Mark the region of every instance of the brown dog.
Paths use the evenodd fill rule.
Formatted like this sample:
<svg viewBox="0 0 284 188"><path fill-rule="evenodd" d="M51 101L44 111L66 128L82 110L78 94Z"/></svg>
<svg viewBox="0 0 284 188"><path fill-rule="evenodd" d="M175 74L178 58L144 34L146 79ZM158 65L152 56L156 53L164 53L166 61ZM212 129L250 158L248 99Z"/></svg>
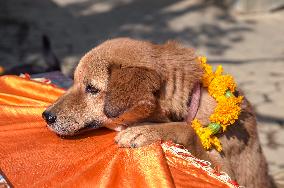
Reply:
<svg viewBox="0 0 284 188"><path fill-rule="evenodd" d="M215 166L219 166L241 185L253 188L263 188L272 187L272 182L269 176L266 162L262 152L257 132L255 116L248 101L244 100L242 104L242 112L237 122L224 133L219 135L224 150L220 153L215 150L206 151L201 144L191 125L185 122L188 112L188 104L191 99L193 89L196 83L200 82L203 71L196 59L194 50L182 47L173 41L163 45L155 45L148 42L140 41L124 38L120 38L107 41L87 53L81 60L75 72L74 85L69 90L44 112L43 116L47 122L50 129L60 135L73 135L88 128L107 127L119 131L115 139L120 147L140 147L158 140L172 140L185 146L198 158L211 161ZM206 91L202 89L200 103L196 116L204 125L209 124L208 120L216 105L215 101Z"/></svg>

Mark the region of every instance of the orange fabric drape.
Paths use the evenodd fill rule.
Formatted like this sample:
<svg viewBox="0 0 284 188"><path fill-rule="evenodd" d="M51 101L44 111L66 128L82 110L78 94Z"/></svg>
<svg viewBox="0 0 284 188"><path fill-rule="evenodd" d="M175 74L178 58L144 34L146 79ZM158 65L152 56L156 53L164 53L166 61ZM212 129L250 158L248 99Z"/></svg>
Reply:
<svg viewBox="0 0 284 188"><path fill-rule="evenodd" d="M29 80L14 76L2 76L0 79L0 167L2 171L14 187L124 187L194 187L198 188L205 187L227 187L227 185L211 177L204 171L195 167L188 162L169 153L164 153L159 142L146 147L134 149L118 148L113 140L116 133L105 128L99 129L73 138L63 139L59 137L47 129L45 122L41 119L41 114L48 105L55 101L65 91L50 85Z"/></svg>

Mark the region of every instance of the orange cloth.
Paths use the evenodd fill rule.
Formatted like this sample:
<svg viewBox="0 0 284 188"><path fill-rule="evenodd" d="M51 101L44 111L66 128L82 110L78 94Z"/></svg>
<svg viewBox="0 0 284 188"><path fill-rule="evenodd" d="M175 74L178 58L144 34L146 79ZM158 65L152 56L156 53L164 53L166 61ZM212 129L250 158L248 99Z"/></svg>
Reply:
<svg viewBox="0 0 284 188"><path fill-rule="evenodd" d="M41 115L45 108L57 99L65 91L53 86L29 80L14 76L1 76L0 82L0 168L14 187L124 187L194 187L198 188L205 187L228 187L228 185L210 176L203 170L197 168L189 162L176 156L169 152L164 152L159 142L146 147L135 149L118 148L114 141L115 132L102 128L86 134L69 139L62 139L47 129L45 122L42 120Z"/></svg>

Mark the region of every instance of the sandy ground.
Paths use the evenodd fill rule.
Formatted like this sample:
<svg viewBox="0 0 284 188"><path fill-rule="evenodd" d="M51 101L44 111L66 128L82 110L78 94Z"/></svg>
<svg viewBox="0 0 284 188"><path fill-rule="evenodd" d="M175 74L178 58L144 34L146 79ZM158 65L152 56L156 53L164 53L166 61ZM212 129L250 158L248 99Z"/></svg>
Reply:
<svg viewBox="0 0 284 188"><path fill-rule="evenodd" d="M165 0L161 1L147 0L46 0L37 1L26 0L10 0L0 2L0 65L8 69L19 64L39 64L43 63L41 52L41 37L44 33L52 40L53 49L62 62L62 69L65 74L70 74L70 70L84 53L106 39L121 36L150 40L154 42L161 43L171 39L177 40L187 46L194 46L200 54L206 55L212 64L223 64L227 72L232 73L254 106L256 111L259 123L258 130L264 151L269 163L270 171L273 175L284 179L284 81L284 11L243 15L231 13L223 9L207 4L203 4L198 1L179 1Z"/></svg>

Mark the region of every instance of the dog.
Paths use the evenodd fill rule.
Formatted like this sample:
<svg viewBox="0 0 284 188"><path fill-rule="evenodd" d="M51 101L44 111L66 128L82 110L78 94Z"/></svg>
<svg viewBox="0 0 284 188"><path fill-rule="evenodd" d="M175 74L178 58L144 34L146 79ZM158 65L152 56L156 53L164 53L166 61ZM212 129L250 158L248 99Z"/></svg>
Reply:
<svg viewBox="0 0 284 188"><path fill-rule="evenodd" d="M75 135L86 130L105 127L119 132L114 141L121 147L141 147L159 140L165 141L170 140L183 145L195 156L204 160L208 160L214 165L227 173L241 185L250 188L264 188L273 187L273 182L268 173L267 163L263 154L257 132L256 119L250 103L244 98L241 107L242 111L238 120L223 133L218 135L224 149L220 153L214 149L210 150L205 150L190 124L186 120L188 113L188 106L192 98L196 83L201 83L203 72L194 50L190 48L185 48L176 42L172 41L159 45L144 41L135 40L127 38L118 38L106 41L90 51L81 59L74 73L74 85L53 104L42 113L50 130L61 136ZM206 89L201 89L200 103L195 117L199 119L202 125L207 125L216 105L216 101L208 93ZM241 90L236 92L242 94Z"/></svg>

